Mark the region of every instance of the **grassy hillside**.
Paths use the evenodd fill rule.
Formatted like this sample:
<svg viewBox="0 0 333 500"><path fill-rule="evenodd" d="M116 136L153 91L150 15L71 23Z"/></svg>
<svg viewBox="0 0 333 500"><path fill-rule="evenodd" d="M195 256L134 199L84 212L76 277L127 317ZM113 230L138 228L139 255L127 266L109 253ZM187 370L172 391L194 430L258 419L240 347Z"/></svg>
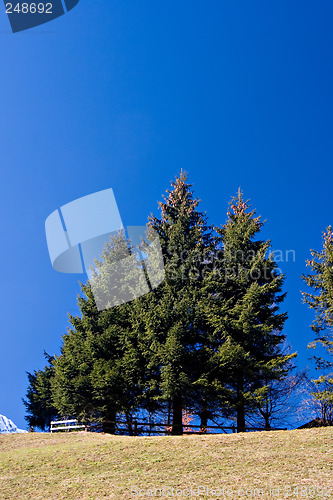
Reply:
<svg viewBox="0 0 333 500"><path fill-rule="evenodd" d="M178 498L227 499L262 498L269 499L296 498L333 499L333 428L207 436L136 438L94 434L90 433L5 435L0 436L0 499L19 499L85 499Z"/></svg>

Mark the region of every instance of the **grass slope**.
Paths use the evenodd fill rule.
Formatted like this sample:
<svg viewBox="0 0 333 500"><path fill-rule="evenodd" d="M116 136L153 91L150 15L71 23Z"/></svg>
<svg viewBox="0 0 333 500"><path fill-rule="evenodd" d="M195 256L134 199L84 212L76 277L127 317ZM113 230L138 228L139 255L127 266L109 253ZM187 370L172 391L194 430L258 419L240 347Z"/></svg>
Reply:
<svg viewBox="0 0 333 500"><path fill-rule="evenodd" d="M91 499L176 498L229 499L260 498L269 499L296 498L333 499L333 427L316 429L224 435L169 437L149 437L133 438L89 433L5 435L0 435L0 499L48 499ZM165 488L161 491L154 489Z"/></svg>

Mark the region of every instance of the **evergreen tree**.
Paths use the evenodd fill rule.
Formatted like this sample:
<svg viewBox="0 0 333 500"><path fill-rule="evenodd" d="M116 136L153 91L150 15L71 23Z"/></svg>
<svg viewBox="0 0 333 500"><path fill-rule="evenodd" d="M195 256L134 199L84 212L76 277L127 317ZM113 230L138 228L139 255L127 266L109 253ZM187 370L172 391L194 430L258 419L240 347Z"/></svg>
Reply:
<svg viewBox="0 0 333 500"><path fill-rule="evenodd" d="M312 393L316 400L320 401L324 409L323 414L323 418L329 419L333 413L333 372L329 373L333 365L333 259L333 239L332 228L330 225L323 234L323 249L319 252L311 249L312 258L306 261L307 265L311 270L311 274L301 276L309 288L312 288L313 292L302 292L303 299L310 309L314 309L315 317L311 327L315 335L315 340L308 345L308 348L316 348L318 345L324 348L328 356L314 356L316 369L324 372L318 379L314 381L316 390Z"/></svg>
<svg viewBox="0 0 333 500"><path fill-rule="evenodd" d="M36 427L45 430L49 428L51 421L55 419L57 415L57 411L52 401L51 387L54 376L53 358L44 352L44 354L49 364L42 370L38 370L33 373L27 373L29 384L26 397L27 399L23 401L27 411L27 414L25 418L30 428Z"/></svg>
<svg viewBox="0 0 333 500"><path fill-rule="evenodd" d="M72 327L64 337L60 356L54 360L55 374L53 385L53 394L54 404L62 415L74 415L86 422L102 422L104 431L114 433L117 414L125 414L127 419L131 419L131 413L137 406L137 399L140 393L140 382L142 368L136 335L131 321L132 317L130 304L125 303L112 307L108 307L110 300L122 299L122 292L131 276L126 274L124 269L123 279L116 283L118 289L108 287L107 283L110 276L109 267L112 263L128 257L129 245L124 234L119 234L112 238L104 250L101 261L96 263L97 271L93 278L97 280L92 284L81 285L84 295L77 298L82 316L70 317ZM92 287L98 295L98 301L107 308L100 311L96 305L96 297L92 292Z"/></svg>
<svg viewBox="0 0 333 500"><path fill-rule="evenodd" d="M213 248L214 241L212 228L207 225L206 215L197 210L199 200L194 196L186 174L182 172L172 184L173 189L168 191L164 201L159 203L161 217L150 216L149 225L158 233L161 243L165 266L165 278L163 283L143 299L145 315L144 326L146 337L146 346L152 354L161 399L169 404L172 409L172 434L179 434L183 433L182 413L186 406L192 404L197 390L195 384L200 378L199 354L206 342L206 333L200 322L199 305L203 297L202 293L205 274L209 269L206 257Z"/></svg>
<svg viewBox="0 0 333 500"><path fill-rule="evenodd" d="M282 330L287 314L277 312L286 295L281 293L284 276L277 273L277 265L267 254L270 247L270 242L255 239L263 224L260 217L255 217L255 211L250 209L248 202L243 200L243 196L240 190L237 196L231 201L226 224L221 229L217 229L223 245L223 253L221 257L220 273L213 278L213 289L216 294L211 296L211 302L208 318L215 331L217 350L217 361L220 368L220 381L223 376L224 382L220 388L222 402L227 408L236 410L238 432L245 429L246 411L251 411L266 394L269 380L279 379L287 373L290 368L290 360L297 354L283 355L281 347L285 339Z"/></svg>

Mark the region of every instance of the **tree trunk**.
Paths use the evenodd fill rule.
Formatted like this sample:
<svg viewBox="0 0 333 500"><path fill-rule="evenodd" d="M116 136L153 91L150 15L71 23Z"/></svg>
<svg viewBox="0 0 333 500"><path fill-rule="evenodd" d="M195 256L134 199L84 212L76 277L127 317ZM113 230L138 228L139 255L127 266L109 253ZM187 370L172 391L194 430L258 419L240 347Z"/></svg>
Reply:
<svg viewBox="0 0 333 500"><path fill-rule="evenodd" d="M116 419L116 411L112 410L109 410L105 416L105 417L102 424L102 431L105 433L115 434L116 427L115 423Z"/></svg>
<svg viewBox="0 0 333 500"><path fill-rule="evenodd" d="M165 430L165 434L168 435L169 435L172 429L171 422L172 403L169 399L168 401L168 405L167 422L167 428Z"/></svg>
<svg viewBox="0 0 333 500"><path fill-rule="evenodd" d="M203 398L201 407L200 418L200 432L207 432L208 418L208 413L207 402L205 398Z"/></svg>
<svg viewBox="0 0 333 500"><path fill-rule="evenodd" d="M270 429L271 428L270 421L269 403L268 399L267 398L266 401L266 409L264 417L265 421L265 427L266 429Z"/></svg>
<svg viewBox="0 0 333 500"><path fill-rule="evenodd" d="M237 384L237 433L241 432L245 432L245 416L244 399L243 395L244 387L243 377L242 374L238 377Z"/></svg>
<svg viewBox="0 0 333 500"><path fill-rule="evenodd" d="M167 424L169 427L171 424L171 414L172 406L171 401L168 401L168 409Z"/></svg>
<svg viewBox="0 0 333 500"><path fill-rule="evenodd" d="M127 423L127 429L130 437L134 435L132 423L132 416L129 412L125 412L126 419Z"/></svg>
<svg viewBox="0 0 333 500"><path fill-rule="evenodd" d="M269 415L267 413L265 416L265 427L266 429L270 429L271 428Z"/></svg>
<svg viewBox="0 0 333 500"><path fill-rule="evenodd" d="M173 412L172 431L172 435L183 435L182 414L182 403L181 398L174 398L173 403Z"/></svg>

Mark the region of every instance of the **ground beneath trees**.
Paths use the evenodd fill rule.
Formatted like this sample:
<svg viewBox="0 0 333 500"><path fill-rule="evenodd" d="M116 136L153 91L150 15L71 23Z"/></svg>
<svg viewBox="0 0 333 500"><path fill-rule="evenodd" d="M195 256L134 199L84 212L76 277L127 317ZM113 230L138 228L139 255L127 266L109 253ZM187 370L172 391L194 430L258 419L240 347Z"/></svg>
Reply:
<svg viewBox="0 0 333 500"><path fill-rule="evenodd" d="M256 498L273 499L292 498L333 499L333 427L304 430L249 433L242 434L172 437L124 437L89 433L0 435L0 499L44 499L93 499L170 498L235 499Z"/></svg>

